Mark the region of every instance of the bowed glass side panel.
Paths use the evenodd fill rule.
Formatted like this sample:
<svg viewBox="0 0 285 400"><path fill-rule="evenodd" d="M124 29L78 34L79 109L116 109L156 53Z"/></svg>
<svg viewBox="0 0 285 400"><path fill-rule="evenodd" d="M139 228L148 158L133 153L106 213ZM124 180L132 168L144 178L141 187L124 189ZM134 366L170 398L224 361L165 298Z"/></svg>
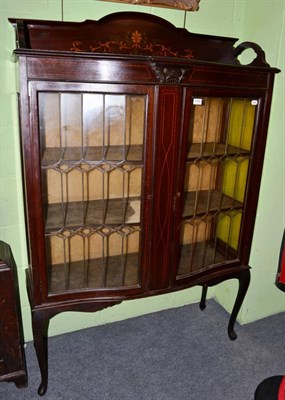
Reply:
<svg viewBox="0 0 285 400"><path fill-rule="evenodd" d="M57 92L39 92L38 97L41 152L42 186L45 209L45 230L46 258L48 269L49 292L54 293L85 289L129 287L140 285L140 263L142 183L144 164L144 147L146 100L146 95Z"/></svg>
<svg viewBox="0 0 285 400"><path fill-rule="evenodd" d="M180 234L179 263L177 278L186 277L217 264L238 259L241 227L245 210L245 204L248 176L252 154L252 142L255 118L258 103L256 99L212 97L203 97L201 98L192 98L192 105L190 121L184 187L183 208L179 230Z"/></svg>

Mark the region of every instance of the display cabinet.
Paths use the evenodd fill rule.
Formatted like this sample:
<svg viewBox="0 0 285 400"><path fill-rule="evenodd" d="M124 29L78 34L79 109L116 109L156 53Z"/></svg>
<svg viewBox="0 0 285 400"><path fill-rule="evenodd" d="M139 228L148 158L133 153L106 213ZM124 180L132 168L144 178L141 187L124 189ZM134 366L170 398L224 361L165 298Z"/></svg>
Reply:
<svg viewBox="0 0 285 400"><path fill-rule="evenodd" d="M197 285L203 286L200 308L205 308L207 288L228 279L238 279L239 287L228 328L230 338L235 339L234 323L250 282L249 260L267 132L274 75L279 71L267 65L263 50L254 43L244 43L234 46L237 39L188 33L157 17L140 13L116 13L95 21L80 23L10 19L17 33L17 48L15 52L20 64L20 92L19 96L27 218L30 250L30 266L27 271L27 283L32 312L34 340L42 376L39 394L44 394L47 388L47 350L45 338L49 319L62 311L96 311L126 300L175 291ZM241 65L239 55L249 47L255 51L257 57L248 65Z"/></svg>
<svg viewBox="0 0 285 400"><path fill-rule="evenodd" d="M10 246L6 243L0 240L0 382L14 382L18 388L22 388L26 387L28 382L24 349L23 334L19 296L18 280L15 262L13 256Z"/></svg>

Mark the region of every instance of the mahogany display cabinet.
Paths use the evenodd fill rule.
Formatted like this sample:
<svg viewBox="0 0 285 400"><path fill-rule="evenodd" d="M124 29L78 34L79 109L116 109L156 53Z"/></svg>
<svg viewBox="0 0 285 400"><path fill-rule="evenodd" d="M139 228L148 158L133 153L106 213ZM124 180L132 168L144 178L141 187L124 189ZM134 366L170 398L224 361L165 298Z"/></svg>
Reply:
<svg viewBox="0 0 285 400"><path fill-rule="evenodd" d="M20 77L20 92L19 97L27 218L30 252L30 266L27 271L27 283L32 312L34 341L42 377L39 394L44 394L47 388L47 352L46 339L49 319L64 311L97 311L117 304L124 300L171 292L197 285L203 286L200 308L205 308L206 291L208 287L229 279L237 279L239 283L238 293L229 322L228 335L235 340L234 324L250 282L249 258L261 177L274 77L278 70L267 65L263 50L256 44L248 42L235 46L237 39L189 33L156 16L135 12L111 14L98 21L86 21L81 23L10 19L16 30ZM257 57L248 65L240 65L239 56L247 49L253 49Z"/></svg>

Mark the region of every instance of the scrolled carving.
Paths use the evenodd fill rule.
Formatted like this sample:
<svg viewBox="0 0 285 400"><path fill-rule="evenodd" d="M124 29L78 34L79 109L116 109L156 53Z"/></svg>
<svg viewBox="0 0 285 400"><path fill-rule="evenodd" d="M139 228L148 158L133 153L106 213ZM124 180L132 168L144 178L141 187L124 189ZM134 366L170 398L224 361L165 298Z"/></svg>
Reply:
<svg viewBox="0 0 285 400"><path fill-rule="evenodd" d="M269 67L269 65L266 61L265 54L261 47L257 44L253 42L243 42L236 47L234 53L234 57L237 59L244 51L248 49L252 49L256 54L256 58L248 65L257 66L263 66Z"/></svg>
<svg viewBox="0 0 285 400"><path fill-rule="evenodd" d="M186 69L179 67L169 67L167 66L161 67L154 64L153 66L157 77L161 83L174 84L179 84L183 80L186 70Z"/></svg>

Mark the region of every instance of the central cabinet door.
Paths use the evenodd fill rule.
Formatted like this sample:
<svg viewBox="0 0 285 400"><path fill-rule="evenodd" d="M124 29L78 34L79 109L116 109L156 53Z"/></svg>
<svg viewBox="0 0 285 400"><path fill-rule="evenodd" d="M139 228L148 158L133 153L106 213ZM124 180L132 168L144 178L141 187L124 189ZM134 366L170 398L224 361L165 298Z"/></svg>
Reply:
<svg viewBox="0 0 285 400"><path fill-rule="evenodd" d="M145 283L148 254L146 247L148 240L144 221L148 220L149 207L147 201L151 186L148 178L152 155L151 142L151 132L147 133L147 128L152 117L152 92L149 88L137 86L60 84L36 83L32 88L38 111L37 119L40 154L41 195L43 200L44 207L41 211L43 216L45 269L42 279L46 280L47 295L54 295L68 292L92 290L108 291L116 289L121 292L127 289L141 290Z"/></svg>

